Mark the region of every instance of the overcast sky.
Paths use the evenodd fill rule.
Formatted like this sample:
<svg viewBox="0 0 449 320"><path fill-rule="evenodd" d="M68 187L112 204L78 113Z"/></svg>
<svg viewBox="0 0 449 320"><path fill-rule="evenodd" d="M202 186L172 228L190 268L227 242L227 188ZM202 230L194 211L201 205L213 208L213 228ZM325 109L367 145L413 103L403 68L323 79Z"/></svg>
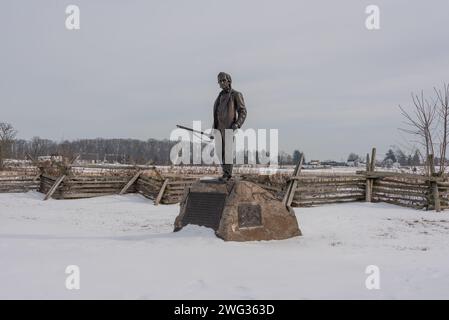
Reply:
<svg viewBox="0 0 449 320"><path fill-rule="evenodd" d="M0 120L12 123L19 132L19 137L27 139L36 136L58 140L101 137L134 138L168 138L176 124L191 125L193 120L201 120L209 127L212 122L212 105L219 91L216 78L217 72L224 71L232 75L234 88L243 93L249 113L244 128L279 128L280 149L290 152L296 148L305 151L307 159L345 159L350 151L364 155L375 145L381 155L390 145L404 143L404 135L398 131L402 121L397 104L410 105L410 92L423 89L432 94L433 87L449 81L449 1L364 0L342 1L215 1L211 0L165 1L110 0L34 1L1 0L0 8ZM81 30L70 31L65 28L65 7L74 3L80 7ZM370 31L365 28L365 7L373 3L380 7L380 30Z"/></svg>

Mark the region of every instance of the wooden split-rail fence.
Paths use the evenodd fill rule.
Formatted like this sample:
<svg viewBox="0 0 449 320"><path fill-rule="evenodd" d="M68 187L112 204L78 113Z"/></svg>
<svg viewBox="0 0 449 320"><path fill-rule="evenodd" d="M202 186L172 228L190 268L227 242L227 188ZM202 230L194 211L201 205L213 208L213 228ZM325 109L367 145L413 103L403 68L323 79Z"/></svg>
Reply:
<svg viewBox="0 0 449 320"><path fill-rule="evenodd" d="M290 204L295 207L310 206L335 203L360 201L383 202L420 209L435 209L435 188L439 202L439 210L449 209L449 181L412 174L364 171L355 173L318 174L302 173L296 178L294 188L291 192ZM156 204L171 204L178 203L182 198L185 189L203 176L187 176L171 174L166 174L159 176L148 176L144 171L132 176L52 176L45 174L38 176L0 176L0 192L24 192L36 189L54 199L75 199L129 193L138 193L150 199L154 200ZM281 199L285 196L288 189L289 175L262 176L258 175L245 175L241 178L254 182L275 194Z"/></svg>
<svg viewBox="0 0 449 320"><path fill-rule="evenodd" d="M241 175L241 179L254 182L273 193L287 204L296 207L312 206L326 204L358 201L383 202L419 209L434 210L439 211L449 208L449 180L438 177L432 177L414 174L375 171L369 162L367 170L353 173L327 173L315 174L308 172L303 172L297 167L293 175L289 174L259 175L255 174ZM62 199L75 199L109 195L117 195L127 193L138 193L150 199L154 200L155 204L174 204L181 201L185 189L205 175L162 174L156 170L142 170L127 171L126 175L121 175L116 172L112 175L93 175L71 174L55 176L44 173L36 176L31 175L23 176L0 176L0 192L25 192L31 190L37 190L45 194L45 198Z"/></svg>

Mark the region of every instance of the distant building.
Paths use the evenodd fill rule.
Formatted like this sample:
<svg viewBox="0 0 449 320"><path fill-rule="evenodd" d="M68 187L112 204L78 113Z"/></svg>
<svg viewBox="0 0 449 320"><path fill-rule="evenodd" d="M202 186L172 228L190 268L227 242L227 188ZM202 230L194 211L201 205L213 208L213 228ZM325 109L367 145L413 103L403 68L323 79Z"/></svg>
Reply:
<svg viewBox="0 0 449 320"><path fill-rule="evenodd" d="M346 162L347 166L352 167L358 167L359 165L359 160L349 160Z"/></svg>
<svg viewBox="0 0 449 320"><path fill-rule="evenodd" d="M330 160L326 160L321 162L321 165L328 166L334 166L332 167L341 166L347 166L347 163L342 161L338 162L339 161Z"/></svg>
<svg viewBox="0 0 449 320"><path fill-rule="evenodd" d="M318 160L311 160L309 163L309 165L315 166L319 166L320 165L320 161Z"/></svg>

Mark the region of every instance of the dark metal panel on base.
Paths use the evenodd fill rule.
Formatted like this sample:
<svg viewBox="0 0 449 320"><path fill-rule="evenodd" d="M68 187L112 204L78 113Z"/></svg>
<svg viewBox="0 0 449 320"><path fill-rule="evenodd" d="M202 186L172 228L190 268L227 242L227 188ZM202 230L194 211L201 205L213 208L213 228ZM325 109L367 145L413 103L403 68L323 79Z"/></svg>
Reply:
<svg viewBox="0 0 449 320"><path fill-rule="evenodd" d="M227 194L223 193L197 192L190 192L188 195L185 214L182 220L182 225L184 226L190 224L198 225L208 227L217 230L219 226Z"/></svg>

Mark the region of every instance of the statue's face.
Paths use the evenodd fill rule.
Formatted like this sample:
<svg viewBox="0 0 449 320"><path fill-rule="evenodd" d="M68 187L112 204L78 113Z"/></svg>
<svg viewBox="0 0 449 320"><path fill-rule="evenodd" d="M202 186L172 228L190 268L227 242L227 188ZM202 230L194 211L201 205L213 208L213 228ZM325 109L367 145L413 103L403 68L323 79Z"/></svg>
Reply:
<svg viewBox="0 0 449 320"><path fill-rule="evenodd" d="M227 77L220 77L219 79L218 77L218 82L221 89L229 89L230 87L230 82L225 78Z"/></svg>

